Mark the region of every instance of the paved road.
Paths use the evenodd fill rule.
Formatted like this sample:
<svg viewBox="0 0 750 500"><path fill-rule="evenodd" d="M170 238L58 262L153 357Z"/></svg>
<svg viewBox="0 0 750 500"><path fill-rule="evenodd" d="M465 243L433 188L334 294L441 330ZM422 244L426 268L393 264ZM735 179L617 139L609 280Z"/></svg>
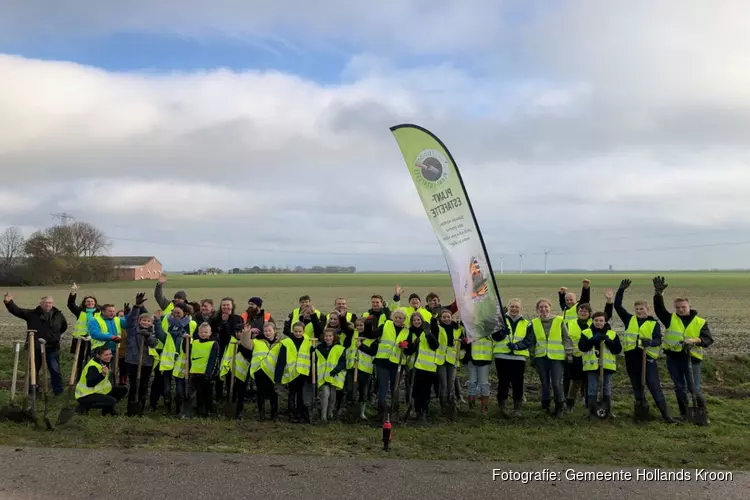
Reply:
<svg viewBox="0 0 750 500"><path fill-rule="evenodd" d="M577 500L593 496L610 500L645 498L649 500L684 499L740 500L749 498L750 474L734 472L732 480L710 482L695 478L695 469L685 470L693 476L690 480L674 481L623 480L611 481L540 480L529 482L492 480L492 469L534 472L542 472L546 466L512 466L497 463L382 460L304 456L272 456L119 450L85 450L0 447L0 500L77 500L85 498L141 500L179 499L183 500L232 499L337 499L356 498L361 500L447 498L452 500L505 499L520 500L546 498L557 500ZM589 467L548 466L550 472L563 474L568 468L580 472L597 470ZM634 475L637 469L627 469Z"/></svg>

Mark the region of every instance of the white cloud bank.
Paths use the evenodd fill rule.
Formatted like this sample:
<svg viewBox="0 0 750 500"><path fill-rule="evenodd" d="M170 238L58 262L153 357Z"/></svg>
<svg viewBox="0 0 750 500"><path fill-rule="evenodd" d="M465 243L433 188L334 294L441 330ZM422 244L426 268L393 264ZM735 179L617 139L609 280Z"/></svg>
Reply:
<svg viewBox="0 0 750 500"><path fill-rule="evenodd" d="M182 8L175 19L169 2L134 2L116 8L70 9L41 17L29 1L12 6L0 20L0 40L43 33L65 36L65 16L80 16L76 34L99 34L128 29L204 36L212 29L224 35L241 36L287 27L284 43L300 46L311 40L344 40L375 55L356 55L342 74L348 83L324 86L288 73L216 70L187 74L119 74L74 64L0 55L0 166L2 173L0 225L42 226L51 222L48 213L64 210L108 229L118 253L157 253L170 269L215 265L346 263L363 268L418 269L442 266L439 250L388 127L405 121L429 127L447 143L460 165L492 255L526 253L525 268L541 266L543 248L552 248L552 267L743 267L747 247L713 247L693 250L634 252L648 248L750 240L750 146L746 140L750 124L750 33L741 21L750 18L748 2L620 2L570 1L548 6L520 25L518 4L487 2L439 2L429 16L420 10L421 2L386 3L369 16L330 0L330 18L301 9L281 23L285 2L263 3L263 10L244 11L246 2L220 2L216 11ZM483 77L445 63L402 70L388 61L396 42L409 54L431 52L483 61ZM510 74L500 62L510 51L524 58ZM502 21L492 29L492 14Z"/></svg>

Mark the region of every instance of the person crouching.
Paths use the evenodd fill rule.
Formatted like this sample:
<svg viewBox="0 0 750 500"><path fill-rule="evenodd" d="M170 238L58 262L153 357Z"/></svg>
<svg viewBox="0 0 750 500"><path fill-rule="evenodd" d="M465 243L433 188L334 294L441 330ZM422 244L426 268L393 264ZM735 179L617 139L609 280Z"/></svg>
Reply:
<svg viewBox="0 0 750 500"><path fill-rule="evenodd" d="M109 375L113 354L111 349L102 345L94 350L94 356L85 366L75 390L75 397L78 403L78 412L85 414L91 409L101 409L103 416L116 415L116 404L129 392L126 386L113 387Z"/></svg>

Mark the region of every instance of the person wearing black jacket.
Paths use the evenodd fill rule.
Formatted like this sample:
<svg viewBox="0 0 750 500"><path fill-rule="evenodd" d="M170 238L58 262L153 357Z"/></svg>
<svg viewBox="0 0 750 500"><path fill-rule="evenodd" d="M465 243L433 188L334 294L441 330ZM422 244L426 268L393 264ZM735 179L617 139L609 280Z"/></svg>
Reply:
<svg viewBox="0 0 750 500"><path fill-rule="evenodd" d="M94 350L94 356L87 364L76 388L76 399L78 403L77 413L87 414L90 409L101 409L102 416L117 416L115 408L118 402L127 394L128 390L127 386L114 386L110 383L105 383L109 377L113 354L111 350L103 345Z"/></svg>
<svg viewBox="0 0 750 500"><path fill-rule="evenodd" d="M71 287L67 302L68 309L76 319L73 335L73 340L70 347L70 354L74 356L77 349L79 352L77 366L74 378L75 381L80 377L81 371L91 355L90 340L83 340L87 335L88 322L93 314L100 312L99 304L95 296L89 295L84 296L80 303L76 305L78 286L74 283ZM86 318L81 318L81 313L86 313ZM80 341L80 348L77 346Z"/></svg>
<svg viewBox="0 0 750 500"><path fill-rule="evenodd" d="M691 306L688 298L680 297L674 299L675 312L671 313L667 310L664 301L663 293L667 285L664 277L658 276L653 279L654 289L653 301L655 314L665 327L666 331L661 343L666 357L667 368L674 383L676 396L678 401L681 418L685 418L687 414L688 402L690 363L692 363L692 371L697 403L705 407L705 400L701 388L701 364L704 348L708 347L713 344L714 340L707 323Z"/></svg>
<svg viewBox="0 0 750 500"><path fill-rule="evenodd" d="M439 347L440 347L438 337L434 333L437 320L433 318L432 328L423 330L421 334L416 338L416 352L417 354L414 367L414 375L413 390L414 406L420 421L426 423L428 418L430 397L435 380L437 377L437 366L435 361Z"/></svg>
<svg viewBox="0 0 750 500"><path fill-rule="evenodd" d="M227 347L230 343L233 336L235 336L243 330L243 321L241 317L235 314L235 303L233 298L226 297L221 300L219 313L213 318L211 323L212 331L216 337L219 345L219 356L222 361ZM216 401L222 401L226 398L227 401L232 401L237 395L241 393L244 400L246 384L235 380L235 395L224 395L224 381L218 376L215 383L215 397ZM247 361L251 359L251 352L240 345L238 353L246 357Z"/></svg>
<svg viewBox="0 0 750 500"><path fill-rule="evenodd" d="M587 375L588 409L588 418L593 418L596 410L598 388L599 390L600 349L602 340L604 344L603 362L604 366L604 372L602 394L607 413L610 418L614 418L611 409L611 379L616 371L616 356L622 352L620 339L607 322L605 312L597 312L592 315L592 323L590 327L583 331L578 342L578 348L584 355L584 371Z"/></svg>
<svg viewBox="0 0 750 500"><path fill-rule="evenodd" d="M216 312L214 309L214 303L212 299L202 299L197 310L193 316L193 320L199 325L203 323L207 323L210 325L216 314Z"/></svg>
<svg viewBox="0 0 750 500"><path fill-rule="evenodd" d="M11 294L7 292L4 296L4 303L9 313L25 321L27 330L36 330L34 343L37 377L41 367L41 346L38 339L46 340L46 353L47 367L50 375L53 391L56 396L63 393L63 386L60 365L60 342L62 334L66 332L68 326L65 317L61 311L54 306L54 299L49 296L42 297L38 306L33 309L24 309L16 305Z"/></svg>
<svg viewBox="0 0 750 500"><path fill-rule="evenodd" d="M630 379L636 405L645 404L645 396L641 381L644 349L648 357L646 357L645 376L646 384L665 422L671 424L677 422L671 416L662 390L657 362L662 339L662 334L659 322L650 314L648 302L641 300L635 301L634 305L635 315L631 314L624 308L623 303L625 291L631 284L631 280L622 280L615 296L614 305L615 310L625 326L622 342L627 371Z"/></svg>

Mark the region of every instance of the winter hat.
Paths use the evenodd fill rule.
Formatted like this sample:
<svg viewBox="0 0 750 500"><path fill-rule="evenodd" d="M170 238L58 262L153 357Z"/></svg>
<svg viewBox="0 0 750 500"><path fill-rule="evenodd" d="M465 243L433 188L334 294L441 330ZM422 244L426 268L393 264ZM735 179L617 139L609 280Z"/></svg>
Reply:
<svg viewBox="0 0 750 500"><path fill-rule="evenodd" d="M185 291L178 291L178 292L174 294L174 299L178 299L187 300L187 296Z"/></svg>
<svg viewBox="0 0 750 500"><path fill-rule="evenodd" d="M419 295L415 293L410 294L410 295L408 300L410 301L415 298L421 301L421 299Z"/></svg>
<svg viewBox="0 0 750 500"><path fill-rule="evenodd" d="M256 305L259 308L261 308L263 303L263 300L259 297L252 297L248 300L248 304L252 303Z"/></svg>

